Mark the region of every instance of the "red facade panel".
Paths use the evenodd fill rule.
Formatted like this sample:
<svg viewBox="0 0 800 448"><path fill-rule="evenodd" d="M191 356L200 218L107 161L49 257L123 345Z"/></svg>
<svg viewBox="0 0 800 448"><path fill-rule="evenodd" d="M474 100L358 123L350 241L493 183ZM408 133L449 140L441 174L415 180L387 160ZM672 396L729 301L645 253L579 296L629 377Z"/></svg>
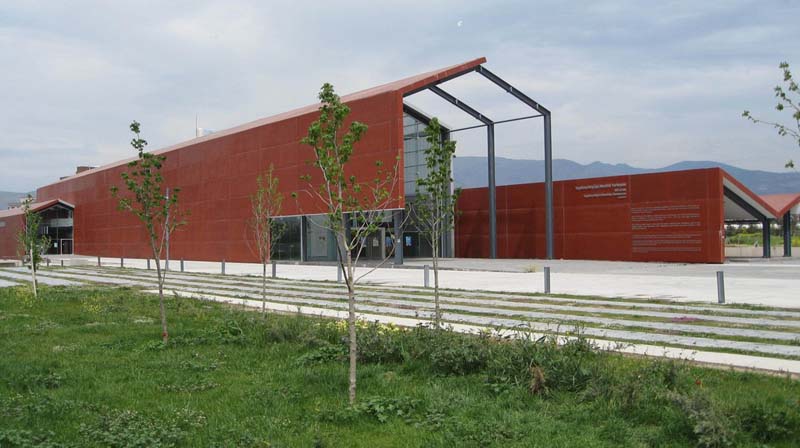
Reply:
<svg viewBox="0 0 800 448"><path fill-rule="evenodd" d="M256 190L256 177L273 164L284 196L283 215L322 213L324 208L306 191L308 185L299 176L307 174L319 180L319 173L305 162L313 159L313 150L299 142L306 134L308 126L318 115L315 108L309 108L308 112L217 137L213 135L199 141L163 151L167 158L164 168L165 186L181 188L181 208L190 212L186 225L176 232L171 242L171 257L198 260L257 261L247 226L251 213L249 196ZM60 198L74 204L74 253L105 256L142 258L150 256L141 223L129 213L119 212L109 190L113 184L122 187L120 175L127 167L123 163L108 167L90 171L41 188L36 193L40 200ZM363 140L357 145L347 171L365 179L373 179L375 170L375 160L382 160L387 168L393 166L400 156L395 202L389 208L404 207L402 188L402 95L394 90L348 102L351 109L350 119L366 123L369 128ZM297 200L290 196L297 192Z"/></svg>
<svg viewBox="0 0 800 448"><path fill-rule="evenodd" d="M722 171L718 169L684 171L563 181L554 183L554 251L556 258L632 261L708 262L719 263L724 261L724 223ZM505 186L497 187L498 258L545 258L545 242L544 183ZM456 227L456 257L488 257L488 192L486 188L464 190L458 202L460 212Z"/></svg>
<svg viewBox="0 0 800 448"><path fill-rule="evenodd" d="M24 215L12 215L14 216L0 217L0 258L15 258L19 256L19 248L17 236L24 228Z"/></svg>

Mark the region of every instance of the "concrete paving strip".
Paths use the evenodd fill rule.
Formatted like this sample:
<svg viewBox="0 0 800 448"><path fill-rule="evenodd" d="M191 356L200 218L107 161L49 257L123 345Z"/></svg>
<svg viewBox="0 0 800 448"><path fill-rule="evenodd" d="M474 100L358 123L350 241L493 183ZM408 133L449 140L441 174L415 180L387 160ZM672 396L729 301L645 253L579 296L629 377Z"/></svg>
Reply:
<svg viewBox="0 0 800 448"><path fill-rule="evenodd" d="M660 331L715 335L791 341L800 341L800 333L796 333L711 326L678 324L666 322L635 321L602 317L525 311L463 305L455 305L444 302L440 303L441 309L457 312L464 312L492 316L521 317L537 320L552 320L564 322L580 322L593 325L647 328ZM368 302L389 305L393 307L412 307L422 310L430 310L434 305L432 301L421 301L386 299L363 296L359 296L357 300L361 303ZM301 299L309 298L320 299L346 300L346 296L342 294L312 293L274 289L269 291L270 296L289 297ZM230 294L247 293L248 297L259 298L260 290L249 288L241 288L234 290L230 290ZM193 286L188 283L181 283L185 286ZM221 289L210 289L219 293Z"/></svg>
<svg viewBox="0 0 800 448"><path fill-rule="evenodd" d="M704 311L728 314L738 314L748 316L776 317L800 319L800 312L769 310L753 310L720 306L716 307L700 305L694 306L679 303L671 304L660 304L637 302L629 300L617 301L586 299L577 299L547 296L529 296L510 293L501 293L490 291L470 291L446 289L442 290L442 294L459 296L463 298L490 298L509 299L530 301L543 301L563 303L580 306L583 310L585 305L605 305L632 308L646 308L658 310L662 312L684 312L688 313ZM260 279L250 276L235 277L228 279L199 274L188 275L170 272L168 278L187 280L208 279L220 284L240 285L244 283L260 286ZM390 287L361 284L358 288L372 291L392 293L399 290L413 294L430 296L433 292L430 288L398 287ZM311 288L324 289L336 289L345 290L344 286L334 283L308 282L269 278L267 283L283 283L289 285L297 285L305 289ZM88 271L98 274L117 275L108 269L99 270L88 268L64 270L77 273ZM156 276L153 271L117 271L124 273L118 275ZM699 314L695 317L709 320L705 314ZM631 315L643 315L637 311L629 310ZM787 326L800 326L800 321L795 324Z"/></svg>
<svg viewBox="0 0 800 448"><path fill-rule="evenodd" d="M10 287L17 286L20 284L15 282L0 278L0 288L6 287Z"/></svg>
<svg viewBox="0 0 800 448"><path fill-rule="evenodd" d="M800 356L800 346L787 346L764 343L674 335L586 327L577 329L569 325L563 325L487 317L444 312L445 319L460 322L507 327L530 327L541 331L558 332L571 327L573 332L577 331L592 336L617 340L644 341L687 346L695 346L767 353L789 356ZM295 304L313 304L336 308L346 307L346 302L335 302L309 298L307 293L300 298L288 296L271 297L273 300ZM358 308L378 313L400 315L417 317L425 311L360 304ZM260 294L249 294L243 291L230 290L232 291L190 287L181 290L201 294L216 294L220 295L231 294L256 299L260 298ZM152 281L132 282L136 285L152 287ZM478 308L477 311L490 315L502 313L489 313L490 310ZM742 336L742 331L737 329L736 334ZM576 316L567 316L570 320ZM430 306L429 302L423 305Z"/></svg>
<svg viewBox="0 0 800 448"><path fill-rule="evenodd" d="M711 352L644 344L620 344L616 342L598 339L587 340L598 349L652 357L676 359L721 366L726 366L778 373L800 374L800 361L738 354ZM292 313L298 312L305 315L333 318L342 320L347 318L347 312L325 308L281 304L266 302L266 308L273 311ZM430 322L425 320L358 312L358 318L368 321L412 327ZM243 301L227 297L174 291L181 296L227 303L240 304L260 309L262 305L262 301L250 300ZM484 326L452 324L452 330L465 333L476 333L493 329ZM519 337L521 333L514 331L500 331L501 336ZM543 333L529 333L527 337L538 338L547 335ZM563 342L576 338L562 335L558 341ZM150 289L149 293L157 294L158 292Z"/></svg>
<svg viewBox="0 0 800 448"><path fill-rule="evenodd" d="M717 322L753 326L771 326L800 328L800 321L718 316L703 314L683 314L637 310L631 310L575 306L554 305L545 303L515 302L496 300L473 299L445 296L441 296L441 303L460 304L449 308L473 311L462 305L484 305L492 311L488 314L523 315L536 318L547 317L543 314L514 310L493 312L497 307L534 309L548 311L558 311L612 315L651 317L680 320L687 319L710 322ZM591 323L598 322L607 325L623 325L681 331L689 331L681 329L692 327L694 332L706 332L736 336L740 334L740 330L732 328L728 334L704 329L717 327L703 327L699 325L684 325L668 322L654 322L638 325L631 321L609 321L607 317L574 316L573 320ZM316 297L335 298L343 298L343 288L328 288L311 285L293 290L280 287L283 283L268 281L267 286L268 293L301 296L312 294ZM428 290L428 296L416 296L410 297L397 293L376 291L358 293L360 300L384 301L399 304L382 298L399 300L411 305L431 306L433 298ZM193 277L182 281L173 276L167 279L167 285L204 285L215 286L219 283L216 279ZM755 337L788 340L800 340L800 334L783 333L756 335L755 330L744 330L750 333L748 337ZM114 274L110 273L106 275L120 278L133 279L151 278L155 282L155 277L124 273ZM261 292L260 288L248 282L251 287L247 287L230 283L231 288L251 292ZM546 313L554 319L567 320L566 315ZM415 299L429 299L424 305L412 301Z"/></svg>
<svg viewBox="0 0 800 448"><path fill-rule="evenodd" d="M702 347L765 353L789 356L800 356L800 346L782 345L743 341L734 341L701 337L683 336L586 327L578 329L573 326L480 316L445 312L442 317L448 321L508 328L529 328L535 331L559 333L564 331L579 332L586 335L620 341L640 341L687 346L702 346ZM346 302L336 302L317 299L274 296L270 299L280 302L289 303L295 306L312 305L335 308L346 308ZM397 315L416 318L427 313L423 311L381 306L359 304L359 309L379 314ZM234 294L244 298L239 300L259 299L260 295L234 291L216 290L192 287L180 289L186 292L217 295ZM141 286L152 287L152 282L141 282ZM231 296L232 301L237 299Z"/></svg>
<svg viewBox="0 0 800 448"><path fill-rule="evenodd" d="M535 264L550 264L553 268L551 280L552 291L557 294L569 294L615 298L655 299L716 303L716 288L715 271L726 270L728 265L681 265L657 263L627 263L530 260ZM800 308L796 292L800 287L800 276L791 275L792 269L779 270L781 276L767 275L775 270L755 270L760 273L744 275L740 267L726 278L727 303L764 305L777 307ZM499 272L488 270L495 263L520 262L516 260L472 260L478 262L477 269L468 271L458 270L447 270L440 272L440 285L445 288L473 290L492 290L502 292L542 292L544 275L540 272ZM423 286L423 273L421 269L395 269L384 267L371 272L364 278L365 282L387 286ZM328 265L324 266L304 264L278 264L280 277L301 280L336 280L336 267ZM252 263L229 263L225 264L227 274L261 274L261 265ZM186 272L220 273L220 262L186 262ZM145 267L145 260L126 260L126 267ZM589 267L578 271L568 268L576 263ZM108 258L107 266L118 265L119 260ZM468 260L449 260L444 264L461 264ZM358 268L357 276L365 273L372 268Z"/></svg>
<svg viewBox="0 0 800 448"><path fill-rule="evenodd" d="M70 280L37 274L37 282L45 285L56 286L70 286L83 284L83 282ZM18 272L14 272L9 269L0 269L0 277L8 279L27 281L31 281L31 275L28 273ZM43 271L37 271L38 274Z"/></svg>

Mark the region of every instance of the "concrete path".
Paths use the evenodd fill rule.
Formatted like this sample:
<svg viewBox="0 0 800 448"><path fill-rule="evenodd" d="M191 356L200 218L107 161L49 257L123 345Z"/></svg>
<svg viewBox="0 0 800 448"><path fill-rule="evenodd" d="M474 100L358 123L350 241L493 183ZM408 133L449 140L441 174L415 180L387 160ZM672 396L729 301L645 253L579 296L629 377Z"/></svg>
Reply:
<svg viewBox="0 0 800 448"><path fill-rule="evenodd" d="M689 317L685 313L704 313L709 312L721 315L768 316L791 318L800 320L800 311L780 310L767 310L748 308L739 308L734 304L729 303L724 305L712 304L705 305L693 304L688 306L672 301L665 303L650 301L646 298L605 300L588 297L558 297L550 295L536 295L482 290L478 292L468 291L459 289L446 294L469 298L482 297L529 302L533 300L578 305L585 310L587 305L593 305L613 307L634 307L638 309L650 309L663 311L684 313L684 317ZM285 285L300 285L303 289L316 288L330 288L336 285L343 289L343 285L326 281L318 281L312 282L301 280L280 279ZM215 282L221 284L238 285L244 281L253 280L251 275L236 275L222 276L216 273ZM359 285L359 290L380 291L392 291L396 289L393 285L378 285L367 282ZM403 286L402 290L403 294L420 294L426 296L430 294L431 289L411 286ZM196 279L195 274L183 273L171 271L167 274L167 278L184 279ZM66 271L79 272L98 272L92 267L88 266L76 271L72 268L66 268ZM155 271L138 270L140 275L143 271L155 278ZM703 316L708 319L707 315Z"/></svg>
<svg viewBox="0 0 800 448"><path fill-rule="evenodd" d="M441 297L442 309L489 315L521 317L527 320L539 320L565 322L579 322L585 325L594 325L643 328L676 333L706 333L731 336L792 341L800 341L800 334L796 331L774 331L766 329L730 328L715 326L699 325L703 322L736 324L752 326L800 328L800 320L748 318L695 314L656 313L626 309L566 307L555 305L514 302L495 300L467 299L456 297ZM318 298L322 299L347 300L343 289L310 285L303 289L288 287L282 282L270 281L267 286L269 297ZM430 297L405 295L401 293L366 291L358 295L359 301L429 310L432 305ZM219 280L203 281L198 277L182 276L178 279L173 275L167 281L168 286L178 288L205 289L209 291L223 291L219 285ZM691 325L666 321L658 322L616 319L584 313L630 316L669 318L677 321L696 320ZM237 286L229 285L229 294L244 293L258 297L262 289L254 284L243 286L241 281ZM121 273L103 277L115 280L132 281L145 278L155 281L154 276ZM534 307L548 312L532 312L518 309ZM583 314L563 314L556 311L570 311ZM80 278L92 278L95 282L101 276L94 275ZM82 272L68 271L78 277ZM60 272L49 275L60 276L66 274Z"/></svg>
<svg viewBox="0 0 800 448"><path fill-rule="evenodd" d="M17 286L20 283L16 283L2 278L0 278L0 288L7 287Z"/></svg>
<svg viewBox="0 0 800 448"><path fill-rule="evenodd" d="M45 275L37 275L37 283L52 286L73 286L82 284L82 281L76 281ZM32 279L30 273L22 272L18 270L22 268L10 268L6 269L0 269L0 279L6 279L19 280L24 282L28 282Z"/></svg>
<svg viewBox="0 0 800 448"><path fill-rule="evenodd" d="M800 361L739 354L712 352L646 344L621 344L617 342L600 339L588 339L588 341L599 349L637 355L662 358L686 360L712 366L731 367L759 371L800 374ZM286 313L294 313L339 319L347 319L347 312L325 308L291 305L267 302L266 309ZM489 330L506 337L519 337L540 338L548 334L531 332L522 333L512 330L498 330L482 326L459 324L450 324L455 331L473 334ZM411 327L428 323L426 320L360 312L357 318L369 321ZM224 296L218 296L172 291L180 296L235 304L259 309L263 302L254 300L239 300ZM570 336L559 336L559 343L575 338ZM151 289L150 293L158 293Z"/></svg>
<svg viewBox="0 0 800 448"><path fill-rule="evenodd" d="M577 332L607 344L626 343L626 347L661 346L657 351L664 356L685 353L687 349L705 353L705 362L729 361L739 367L750 366L753 357L762 359L769 365L789 370L800 358L799 332L800 313L791 311L748 309L725 306L664 303L648 303L641 299L630 301L580 299L478 291L446 290L442 300L443 317L449 324L488 328L511 328L550 334L573 334ZM360 287L358 308L360 312L400 322L404 319L428 321L432 314L431 290L417 287L409 288L371 284ZM169 272L166 286L183 294L206 297L261 307L260 279L246 276L226 276ZM285 279L268 281L268 307L311 308L340 312L346 308L343 285L333 282L315 282ZM155 272L144 270L88 267L43 270L39 276L51 280L77 282L86 281L151 288L155 285ZM6 273L25 274L13 269L0 271L0 278ZM796 360L773 358L769 356L791 357Z"/></svg>
<svg viewBox="0 0 800 448"><path fill-rule="evenodd" d="M440 272L440 283L443 288L528 293L543 292L543 276L541 269L545 264L552 267L551 288L552 293L618 298L642 298L715 303L717 299L715 271L720 270L726 272L726 302L769 306L800 308L800 260L794 259L785 262L775 259L768 263L729 263L722 265L701 265L554 260L546 262L539 260L489 260L447 259L442 264L453 269ZM363 281L386 286L423 286L423 271L419 268L426 260L408 260L404 268L358 268L358 276L367 274ZM280 263L278 267L279 277L300 280L336 280L336 266ZM249 263L225 263L226 274L246 274L261 275L261 265ZM221 262L185 262L186 272L221 273ZM146 260L126 260L124 266L142 268L146 267ZM119 266L119 259L101 258L103 266ZM96 265L96 259L86 258L79 262ZM171 260L171 268L176 271L179 267L179 261ZM537 272L520 272L525 265Z"/></svg>

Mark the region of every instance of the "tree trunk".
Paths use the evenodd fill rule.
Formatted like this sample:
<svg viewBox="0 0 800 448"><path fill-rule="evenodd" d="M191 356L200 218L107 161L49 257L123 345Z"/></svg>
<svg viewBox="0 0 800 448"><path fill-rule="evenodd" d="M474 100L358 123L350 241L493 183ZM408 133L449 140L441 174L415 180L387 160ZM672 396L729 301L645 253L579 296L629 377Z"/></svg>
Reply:
<svg viewBox="0 0 800 448"><path fill-rule="evenodd" d="M262 314L265 319L266 315L265 313L266 309L265 305L266 301L266 273L267 265L265 260L262 263Z"/></svg>
<svg viewBox="0 0 800 448"><path fill-rule="evenodd" d="M441 315L439 299L439 288L438 265L438 243L433 245L433 255L432 260L434 275L434 290L435 312L435 316L434 320L435 324L435 328L438 329L441 327Z"/></svg>
<svg viewBox="0 0 800 448"><path fill-rule="evenodd" d="M348 320L349 342L349 401L351 405L355 403L356 398L357 376L357 350L355 297L352 280L348 280Z"/></svg>
<svg viewBox="0 0 800 448"><path fill-rule="evenodd" d="M155 256L155 260L157 271L158 284L159 296L159 302L161 323L162 329L162 340L164 344L168 344L169 336L164 302L163 289L164 281L160 265L160 261L158 256Z"/></svg>
<svg viewBox="0 0 800 448"><path fill-rule="evenodd" d="M347 251L346 258L346 268L347 276L346 280L348 291L348 319L349 353L349 403L354 405L356 398L357 376L357 356L356 321L355 292L354 294L354 269L352 265L352 255L349 250L344 249Z"/></svg>
<svg viewBox="0 0 800 448"><path fill-rule="evenodd" d="M34 298L38 299L37 283L36 276L36 266L34 256L33 244L31 244L30 253L31 272L32 276L32 286Z"/></svg>

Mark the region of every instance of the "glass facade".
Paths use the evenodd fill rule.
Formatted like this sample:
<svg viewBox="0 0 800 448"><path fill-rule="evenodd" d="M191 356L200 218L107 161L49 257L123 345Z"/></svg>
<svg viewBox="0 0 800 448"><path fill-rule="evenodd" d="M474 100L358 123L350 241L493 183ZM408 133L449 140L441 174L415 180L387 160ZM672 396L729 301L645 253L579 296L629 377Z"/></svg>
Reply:
<svg viewBox="0 0 800 448"><path fill-rule="evenodd" d="M279 218L285 227L274 251L274 259L281 260L336 261L336 244L333 233L327 227L327 215L308 215L303 217L293 217ZM426 122L423 115L404 113L404 192L407 204L412 205L417 189L417 179L427 176L427 171L425 150L429 147L426 136ZM377 231L363 239L360 247L354 250L353 255L359 255L361 260L380 260L389 255L396 241L393 224L392 213L387 211L378 225ZM427 240L420 234L413 220L409 219L405 224L401 241L404 257L431 257L431 247ZM353 221L350 225L356 225L355 218L351 217ZM448 246L445 241L445 251Z"/></svg>
<svg viewBox="0 0 800 448"><path fill-rule="evenodd" d="M286 217L284 218L277 218L276 221L280 223L282 227L282 232L277 242L273 251L273 258L276 260L301 260L301 217Z"/></svg>
<svg viewBox="0 0 800 448"><path fill-rule="evenodd" d="M66 254L72 254L73 248L73 211L70 209L61 205L56 205L39 213L42 219L42 223L40 229L40 234L47 235L50 240L50 244L46 253L51 255Z"/></svg>
<svg viewBox="0 0 800 448"><path fill-rule="evenodd" d="M430 146L427 140L426 131L426 122L409 113L404 113L404 189L406 204L405 212L407 217L413 205L417 190L417 179L428 176L428 171L425 152ZM404 227L402 242L404 257L432 257L432 248L429 242L419 231L417 226L413 219L413 212ZM441 246L444 256L452 256L452 231L449 235L443 236Z"/></svg>
<svg viewBox="0 0 800 448"><path fill-rule="evenodd" d="M416 191L416 187L417 179L427 176L427 171L425 151L429 146L426 136L426 124L420 120L404 112L404 192L406 196L413 196Z"/></svg>

